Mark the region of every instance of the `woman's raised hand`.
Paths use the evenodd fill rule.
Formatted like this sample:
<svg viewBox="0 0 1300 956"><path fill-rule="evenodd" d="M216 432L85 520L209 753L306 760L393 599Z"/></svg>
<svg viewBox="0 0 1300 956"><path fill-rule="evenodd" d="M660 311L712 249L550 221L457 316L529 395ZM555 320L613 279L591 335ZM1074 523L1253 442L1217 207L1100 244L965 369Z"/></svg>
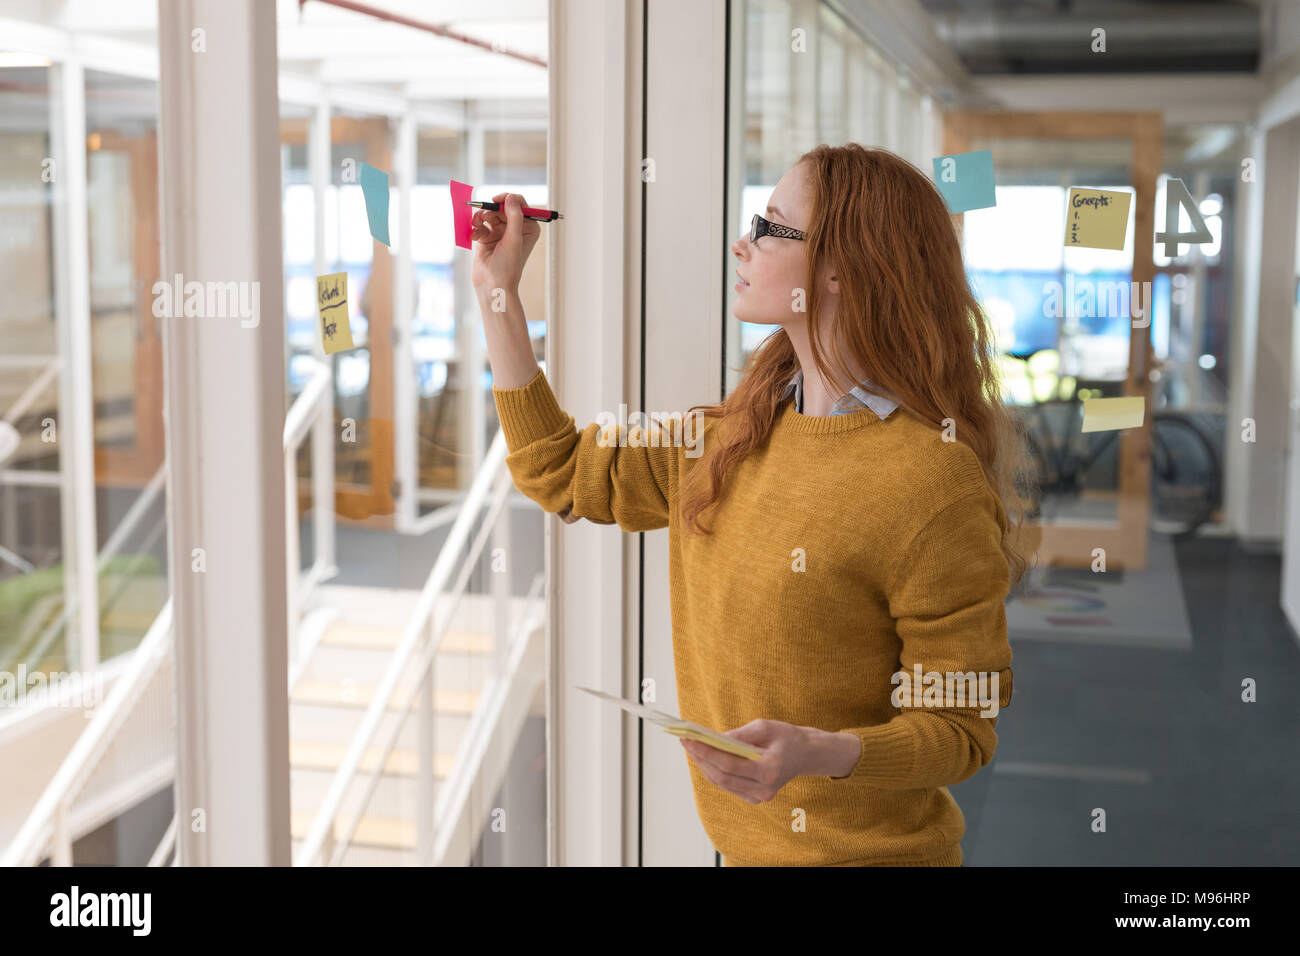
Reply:
<svg viewBox="0 0 1300 956"><path fill-rule="evenodd" d="M518 291L524 265L540 235L540 224L524 217L520 207L527 204L521 194L501 193L493 196L493 201L503 203L502 210L476 210L472 220L471 240L476 242L472 271L472 283L476 290L501 288L509 292Z"/></svg>

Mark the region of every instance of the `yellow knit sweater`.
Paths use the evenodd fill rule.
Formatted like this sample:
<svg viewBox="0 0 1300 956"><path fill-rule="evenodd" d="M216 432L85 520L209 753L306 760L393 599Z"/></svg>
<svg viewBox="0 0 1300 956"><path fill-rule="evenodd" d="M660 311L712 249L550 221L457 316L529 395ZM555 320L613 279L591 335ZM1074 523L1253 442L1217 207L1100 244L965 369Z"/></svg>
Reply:
<svg viewBox="0 0 1300 956"><path fill-rule="evenodd" d="M634 447L640 429L604 428L594 422L579 432L541 371L527 385L493 392L509 453L506 462L518 489L546 509L636 532L668 527L674 660L680 716L725 732L762 717L860 737L862 755L849 777L803 776L791 780L769 801L753 805L714 784L688 760L697 808L706 832L729 866L812 865L961 865L965 819L946 786L967 779L991 760L997 743L993 710L974 699L916 687L911 706L896 706L895 672L947 675L980 671L997 679L998 706L1009 705L1012 678L1004 608L1010 574L998 541L1001 507L970 448L902 408L884 420L869 408L833 417L804 416L786 398L768 440L729 473L719 505L703 514L712 536L684 531L677 506L680 480L708 457L720 420L705 420L702 456L680 447Z"/></svg>

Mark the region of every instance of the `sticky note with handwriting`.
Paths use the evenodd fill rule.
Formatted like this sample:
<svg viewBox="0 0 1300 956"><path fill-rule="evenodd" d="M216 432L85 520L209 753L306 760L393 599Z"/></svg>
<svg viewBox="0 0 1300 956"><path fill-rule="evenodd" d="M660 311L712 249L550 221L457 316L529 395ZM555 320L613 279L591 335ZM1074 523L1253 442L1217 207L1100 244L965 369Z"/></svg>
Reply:
<svg viewBox="0 0 1300 956"><path fill-rule="evenodd" d="M1116 430L1142 427L1144 420L1145 405L1143 396L1096 398L1083 400L1083 409L1084 417L1081 432Z"/></svg>
<svg viewBox="0 0 1300 956"><path fill-rule="evenodd" d="M1064 246L1117 250L1125 248L1129 209L1132 196L1129 192L1071 187L1068 196Z"/></svg>
<svg viewBox="0 0 1300 956"><path fill-rule="evenodd" d="M996 205L995 180L991 149L933 158L934 182L945 200L951 213L955 214Z"/></svg>
<svg viewBox="0 0 1300 956"><path fill-rule="evenodd" d="M353 348L353 342L350 330L347 296L347 273L344 272L317 277L317 296L324 350L327 355Z"/></svg>
<svg viewBox="0 0 1300 956"><path fill-rule="evenodd" d="M373 237L386 245L390 245L388 225L389 213L389 177L387 172L381 171L363 162L361 165L360 182L363 192L370 231Z"/></svg>

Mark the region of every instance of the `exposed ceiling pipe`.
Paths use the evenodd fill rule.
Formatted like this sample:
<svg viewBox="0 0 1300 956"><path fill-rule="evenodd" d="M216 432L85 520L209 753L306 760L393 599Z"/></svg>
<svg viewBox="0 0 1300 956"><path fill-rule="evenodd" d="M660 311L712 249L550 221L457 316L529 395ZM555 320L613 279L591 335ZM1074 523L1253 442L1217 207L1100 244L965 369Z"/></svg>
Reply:
<svg viewBox="0 0 1300 956"><path fill-rule="evenodd" d="M455 31L386 11L376 7L350 0L313 0L322 3L390 22L431 33L494 53L546 68L548 63L545 59L513 50ZM298 0L300 12L309 0Z"/></svg>
<svg viewBox="0 0 1300 956"><path fill-rule="evenodd" d="M1024 58L1056 58L1067 52L1086 58L1090 55L1091 31L1098 27L1106 28L1111 47L1148 53L1217 54L1258 52L1260 41L1259 13L1252 8L1173 5L1155 13L1118 11L1113 8L1050 14L1018 12L1008 16L968 13L957 15L933 15L936 33L962 56L1011 54Z"/></svg>

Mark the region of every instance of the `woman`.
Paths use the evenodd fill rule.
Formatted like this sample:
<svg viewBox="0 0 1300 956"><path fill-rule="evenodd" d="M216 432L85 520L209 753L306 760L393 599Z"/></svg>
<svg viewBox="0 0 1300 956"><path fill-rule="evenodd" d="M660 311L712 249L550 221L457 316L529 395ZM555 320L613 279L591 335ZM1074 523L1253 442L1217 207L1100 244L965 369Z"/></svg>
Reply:
<svg viewBox="0 0 1300 956"><path fill-rule="evenodd" d="M690 456L658 435L575 427L536 365L517 291L521 269L540 231L518 211L522 196L501 193L505 211L475 213L473 281L483 314L498 413L510 453L506 460L517 487L546 510L637 531L669 527L674 656L680 715L763 749L756 762L684 740L700 819L726 865L961 865L964 818L947 788L990 762L996 746L996 708L1010 703L1011 673L1003 600L1026 567L1014 544L1022 513L1015 487L1022 471L1019 435L999 400L989 330L966 281L958 240L943 199L922 172L889 152L850 145L810 150L777 184L765 214L732 247L741 281L733 312L744 321L782 326L761 344L736 390L721 405L702 407L703 453Z"/></svg>

